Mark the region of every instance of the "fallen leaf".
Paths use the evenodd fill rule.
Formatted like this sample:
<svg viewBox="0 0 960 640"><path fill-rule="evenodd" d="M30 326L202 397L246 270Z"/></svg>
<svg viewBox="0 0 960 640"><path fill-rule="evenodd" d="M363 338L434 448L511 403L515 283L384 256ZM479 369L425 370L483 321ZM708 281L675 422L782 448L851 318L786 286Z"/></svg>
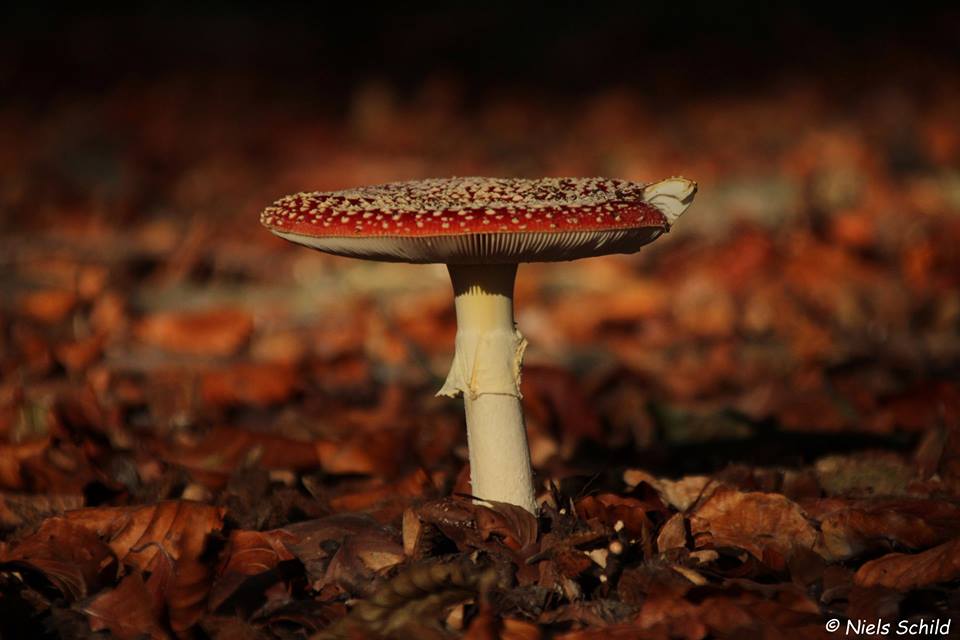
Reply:
<svg viewBox="0 0 960 640"><path fill-rule="evenodd" d="M140 572L134 572L124 577L116 588L104 590L77 608L90 618L91 629L95 631L108 630L116 637L122 640L133 640L145 637L155 640L169 638L169 634L164 631L157 612L153 606L152 598L143 580Z"/></svg>
<svg viewBox="0 0 960 640"><path fill-rule="evenodd" d="M516 505L488 500L489 507L476 510L476 521L479 532L486 539L493 535L500 536L508 547L517 551L530 548L536 541L538 533L538 525L536 517L526 510Z"/></svg>
<svg viewBox="0 0 960 640"><path fill-rule="evenodd" d="M221 565L217 572L217 577L211 589L209 600L209 609L215 611L231 596L248 577L264 573L273 569L281 562L294 559L294 555L284 546L285 542L297 540L295 535L281 529L263 532L238 530L231 532L222 555Z"/></svg>
<svg viewBox="0 0 960 640"><path fill-rule="evenodd" d="M583 439L601 440L604 434L599 419L592 405L583 392L581 383L570 373L561 369L539 366L524 367L521 387L525 411L532 417L548 425L555 423L567 446L571 446Z"/></svg>
<svg viewBox="0 0 960 640"><path fill-rule="evenodd" d="M27 460L43 454L50 445L50 440L47 438L14 444L0 443L0 488L10 490L18 490L24 488L23 462Z"/></svg>
<svg viewBox="0 0 960 640"><path fill-rule="evenodd" d="M117 559L112 551L92 530L61 517L51 517L44 521L37 531L22 540L0 558L0 563L33 570L45 577L70 601L76 601L112 582L118 571Z"/></svg>
<svg viewBox="0 0 960 640"><path fill-rule="evenodd" d="M370 516L357 514L338 514L323 518L297 523L284 528L284 532L294 538L284 540L284 545L306 568L311 581L319 588L328 583L335 583L352 592L363 593L371 586L378 571L403 561L404 555L399 533L380 524Z"/></svg>
<svg viewBox="0 0 960 640"><path fill-rule="evenodd" d="M503 545L514 552L530 548L537 537L537 520L528 512L514 505L505 505L493 502L491 507L456 498L445 498L425 503L416 507L416 513L420 519L435 526L458 545L462 550L472 548L488 549L495 548L492 544L493 535L502 540Z"/></svg>
<svg viewBox="0 0 960 640"><path fill-rule="evenodd" d="M318 467L321 462L319 451L322 443L305 442L267 433L261 433L224 426L217 426L205 432L196 440L165 443L161 448L163 457L168 461L199 472L228 475L245 464L255 464L262 469L288 469L300 471Z"/></svg>
<svg viewBox="0 0 960 640"><path fill-rule="evenodd" d="M313 587L318 590L328 584L335 585L354 595L368 595L377 582L377 578L393 567L406 560L402 547L393 535L375 530L344 537L338 548L329 560L322 578L313 582ZM299 558L307 556L302 545L298 545Z"/></svg>
<svg viewBox="0 0 960 640"><path fill-rule="evenodd" d="M656 540L657 546L657 550L661 553L671 549L686 547L687 537L685 519L682 514L678 513L672 516L661 528Z"/></svg>
<svg viewBox="0 0 960 640"><path fill-rule="evenodd" d="M84 495L74 494L60 494L40 495L5 493L0 493L0 528L12 529L28 524L36 523L46 517L82 507L84 503Z"/></svg>
<svg viewBox="0 0 960 640"><path fill-rule="evenodd" d="M594 518L612 529L620 526L629 536L638 538L651 536L653 531L653 524L647 515L647 511L654 512L664 509L655 496L649 501L644 501L633 498L619 496L615 494L604 493L583 498L575 504L577 511L586 520Z"/></svg>
<svg viewBox="0 0 960 640"><path fill-rule="evenodd" d="M423 469L419 468L398 479L390 480L373 478L345 491L339 495L334 495L329 498L329 507L337 512L364 511L369 513L379 520L385 522L391 520L410 504L434 492L435 488L432 480Z"/></svg>
<svg viewBox="0 0 960 640"><path fill-rule="evenodd" d="M134 330L138 339L146 344L173 352L195 355L214 356L226 356L238 352L246 343L253 331L253 320L247 312L236 309L215 309L215 310L191 312L161 312L146 317L137 324Z"/></svg>
<svg viewBox="0 0 960 640"><path fill-rule="evenodd" d="M239 363L229 367L208 372L203 375L200 383L201 395L204 403L214 406L250 405L260 407L266 407L278 404L289 399L298 387L298 377L294 368L288 365L272 363Z"/></svg>
<svg viewBox="0 0 960 640"><path fill-rule="evenodd" d="M694 602L662 595L646 599L635 621L634 631L641 630L651 634L666 633L662 637L695 640L707 637L782 638L828 638L833 637L825 630L819 607L804 594L788 589L774 592L773 597L736 590L709 595Z"/></svg>
<svg viewBox="0 0 960 640"><path fill-rule="evenodd" d="M102 354L103 337L95 335L84 338L59 344L54 349L55 359L69 371L75 373L84 371L99 360Z"/></svg>
<svg viewBox="0 0 960 640"><path fill-rule="evenodd" d="M690 526L696 548L731 546L747 550L756 558L774 568L782 568L797 548L812 549L817 542L817 532L799 505L778 494L754 492L740 492L726 488L720 488L694 511L690 518Z"/></svg>
<svg viewBox="0 0 960 640"><path fill-rule="evenodd" d="M172 575L168 584L163 586L162 595L169 609L170 625L177 634L185 632L197 622L203 614L211 583L211 570L201 558L210 535L222 529L224 511L219 508L189 501L166 501L153 505L130 507L113 507L91 508L68 512L62 516L74 523L94 531L103 538L121 561L141 571L157 573L167 563L171 564Z"/></svg>
<svg viewBox="0 0 960 640"><path fill-rule="evenodd" d="M907 591L939 583L949 582L960 578L960 539L956 539L917 554L892 553L867 562L854 574L854 583L864 587L884 587L901 591Z"/></svg>
<svg viewBox="0 0 960 640"><path fill-rule="evenodd" d="M56 324L62 322L74 308L77 303L77 295L69 291L49 289L25 294L19 299L19 306L25 315L36 321L47 324Z"/></svg>
<svg viewBox="0 0 960 640"><path fill-rule="evenodd" d="M890 549L891 543L919 550L933 546L960 534L960 506L940 500L904 497L851 500L832 498L802 502L805 512L819 522L820 535L815 551L829 561L843 560L871 551Z"/></svg>
<svg viewBox="0 0 960 640"><path fill-rule="evenodd" d="M676 481L665 479L660 479L655 486L666 503L683 513L687 512L696 504L708 499L722 484L707 476L688 476Z"/></svg>
<svg viewBox="0 0 960 640"><path fill-rule="evenodd" d="M424 528L423 523L412 508L409 507L404 510L402 518L402 538L404 553L409 557L414 557L420 549L422 540L424 535Z"/></svg>
<svg viewBox="0 0 960 640"><path fill-rule="evenodd" d="M409 440L404 431L380 431L375 438L369 435L359 434L337 441L318 441L315 446L321 465L326 472L336 474L351 474L355 473L391 476L404 459L403 451L409 447Z"/></svg>

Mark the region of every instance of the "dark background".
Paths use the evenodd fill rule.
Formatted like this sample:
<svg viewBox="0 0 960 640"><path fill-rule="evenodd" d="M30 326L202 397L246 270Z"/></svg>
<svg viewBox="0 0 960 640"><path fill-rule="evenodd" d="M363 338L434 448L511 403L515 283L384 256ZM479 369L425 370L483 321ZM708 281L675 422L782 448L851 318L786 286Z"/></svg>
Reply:
<svg viewBox="0 0 960 640"><path fill-rule="evenodd" d="M119 83L147 82L165 76L206 77L210 70L263 87L256 99L270 101L276 91L295 91L304 98L342 107L349 90L359 79L374 76L410 89L428 74L440 74L469 88L468 95L499 90L541 92L566 95L613 84L649 87L670 100L698 91L735 92L800 74L819 74L849 91L884 78L917 82L935 71L933 67L960 63L960 10L936 3L908 2L881 9L856 3L776 3L742 0L729 2L646 3L582 5L575 3L530 4L496 3L492 6L448 6L384 10L359 3L302 7L257 3L208 3L113 10L52 5L8 7L0 31L0 84L7 98L32 100L39 107L49 100L75 92L99 92Z"/></svg>

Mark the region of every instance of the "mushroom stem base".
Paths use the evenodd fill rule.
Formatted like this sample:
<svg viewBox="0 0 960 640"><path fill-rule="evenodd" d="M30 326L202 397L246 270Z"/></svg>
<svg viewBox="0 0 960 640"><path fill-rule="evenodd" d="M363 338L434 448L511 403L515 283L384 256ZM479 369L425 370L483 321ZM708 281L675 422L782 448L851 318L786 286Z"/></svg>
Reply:
<svg viewBox="0 0 960 640"><path fill-rule="evenodd" d="M537 508L533 490L533 482L527 438L520 400L513 396L487 394L474 399L464 397L471 470L472 494L479 499L515 504L536 515Z"/></svg>
<svg viewBox="0 0 960 640"><path fill-rule="evenodd" d="M450 265L449 269L454 289L458 327L455 356L447 380L438 394L453 397L463 394L464 398L470 456L472 493L479 499L516 504L536 514L529 454L519 389L522 360L527 340L516 330L513 314L513 291L517 265Z"/></svg>

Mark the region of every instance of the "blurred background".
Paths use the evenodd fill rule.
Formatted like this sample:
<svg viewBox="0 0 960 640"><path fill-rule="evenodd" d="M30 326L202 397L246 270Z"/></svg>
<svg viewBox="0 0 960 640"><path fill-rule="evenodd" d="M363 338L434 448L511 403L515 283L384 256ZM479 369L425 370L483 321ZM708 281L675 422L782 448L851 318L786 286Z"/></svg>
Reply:
<svg viewBox="0 0 960 640"><path fill-rule="evenodd" d="M259 227L260 209L287 193L450 175L608 176L646 182L681 174L701 183L697 202L670 234L639 254L520 268L517 321L531 342L524 381L533 457L542 476L561 477L619 463L671 474L715 470L731 463L799 465L865 448L890 450L888 477L913 477L904 460L934 449L944 423L956 418L960 359L960 11L923 2L863 10L832 2L803 8L747 0L724 3L459 7L379 11L366 7L281 9L256 3L203 3L108 12L23 5L7 11L0 33L0 365L5 439L19 443L48 432L50 419L91 425L121 450L143 448L183 474L165 495L209 491L254 451L264 468L291 466L289 454L269 459L277 438L316 442L325 470L393 477L423 466L438 486L454 481L465 455L459 403L432 398L449 364L455 330L450 288L443 266L384 265L336 258L287 245ZM38 491L78 477L47 460L31 481ZM163 475L146 462L126 489L135 492ZM95 491L120 491L93 471Z"/></svg>

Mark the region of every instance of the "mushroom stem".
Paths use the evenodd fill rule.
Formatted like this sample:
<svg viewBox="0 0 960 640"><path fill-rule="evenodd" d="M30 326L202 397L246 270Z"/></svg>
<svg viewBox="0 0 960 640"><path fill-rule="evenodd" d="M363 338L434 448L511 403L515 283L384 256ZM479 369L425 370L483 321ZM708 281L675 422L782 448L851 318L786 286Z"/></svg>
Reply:
<svg viewBox="0 0 960 640"><path fill-rule="evenodd" d="M453 397L463 394L464 398L471 468L472 494L479 499L510 503L536 514L529 452L520 398L519 382L526 340L515 327L513 312L513 293L517 264L498 265L448 265L453 286L458 326L455 355L447 380L438 394Z"/></svg>

